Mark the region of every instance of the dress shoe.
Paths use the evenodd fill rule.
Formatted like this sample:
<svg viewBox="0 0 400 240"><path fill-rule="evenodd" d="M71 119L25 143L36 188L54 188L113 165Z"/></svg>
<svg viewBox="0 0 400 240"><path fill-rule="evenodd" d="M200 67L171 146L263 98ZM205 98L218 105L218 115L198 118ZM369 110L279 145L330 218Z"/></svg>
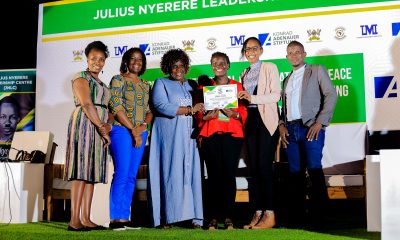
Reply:
<svg viewBox="0 0 400 240"><path fill-rule="evenodd" d="M137 225L130 221L126 222L123 222L123 224L127 231L128 230L137 230L141 229L141 227Z"/></svg>
<svg viewBox="0 0 400 240"><path fill-rule="evenodd" d="M263 216L261 219L252 229L269 229L274 227L275 225L275 216L273 211L267 211L269 210L265 211L264 212Z"/></svg>
<svg viewBox="0 0 400 240"><path fill-rule="evenodd" d="M88 226L85 226L86 229L91 230L107 230L107 228L103 226L99 225L97 225L92 227Z"/></svg>
<svg viewBox="0 0 400 240"><path fill-rule="evenodd" d="M117 231L121 231L126 230L124 223L125 224L124 222L110 222L109 227L112 230Z"/></svg>
<svg viewBox="0 0 400 240"><path fill-rule="evenodd" d="M75 228L69 225L68 226L67 230L70 231L82 231L82 232L86 231L90 231L91 230L83 226L78 228Z"/></svg>
<svg viewBox="0 0 400 240"><path fill-rule="evenodd" d="M224 228L227 230L232 230L234 229L232 220L230 218L226 218L224 222Z"/></svg>
<svg viewBox="0 0 400 240"><path fill-rule="evenodd" d="M209 230L217 230L218 228L218 223L216 219L212 219L208 225L207 228Z"/></svg>
<svg viewBox="0 0 400 240"><path fill-rule="evenodd" d="M253 227L254 226L259 222L262 216L262 211L256 211L250 223L246 225L245 224L243 228L246 229L252 229Z"/></svg>

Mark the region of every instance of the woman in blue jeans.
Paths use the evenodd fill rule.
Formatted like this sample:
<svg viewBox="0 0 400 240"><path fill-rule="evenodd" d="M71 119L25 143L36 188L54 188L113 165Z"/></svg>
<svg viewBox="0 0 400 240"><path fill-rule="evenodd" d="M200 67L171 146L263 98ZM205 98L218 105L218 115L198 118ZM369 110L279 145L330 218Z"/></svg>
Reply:
<svg viewBox="0 0 400 240"><path fill-rule="evenodd" d="M138 48L132 48L124 53L120 68L120 74L113 77L110 86L111 91L110 108L115 117L115 121L110 136L112 140L111 150L114 166L114 172L110 192L110 228L116 230L122 230L130 225L130 208L136 181L136 177L142 158L148 134L147 126L151 121L153 116L149 107L149 99L150 85L146 82L139 78L146 70L146 57L142 50Z"/></svg>

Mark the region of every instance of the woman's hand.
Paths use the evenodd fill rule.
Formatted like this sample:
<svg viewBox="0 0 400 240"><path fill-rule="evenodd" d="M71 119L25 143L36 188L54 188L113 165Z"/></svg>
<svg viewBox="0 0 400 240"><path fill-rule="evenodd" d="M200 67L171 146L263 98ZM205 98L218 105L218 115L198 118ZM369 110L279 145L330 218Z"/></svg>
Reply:
<svg viewBox="0 0 400 240"><path fill-rule="evenodd" d="M141 128L140 126L136 126L131 129L132 136L140 136L142 132Z"/></svg>
<svg viewBox="0 0 400 240"><path fill-rule="evenodd" d="M207 111L207 113L203 118L203 120L207 121L213 119L217 118L218 116L219 109L213 109L215 110Z"/></svg>
<svg viewBox="0 0 400 240"><path fill-rule="evenodd" d="M107 133L110 133L112 129L112 124L108 123L104 124L104 127Z"/></svg>
<svg viewBox="0 0 400 240"><path fill-rule="evenodd" d="M205 108L203 103L197 103L196 105L192 107L193 114L194 113L199 112L203 112L204 114Z"/></svg>
<svg viewBox="0 0 400 240"><path fill-rule="evenodd" d="M250 93L249 93L245 90L241 91L238 93L238 98L240 99L244 99L248 101L249 102L251 102L251 97Z"/></svg>
<svg viewBox="0 0 400 240"><path fill-rule="evenodd" d="M104 144L104 148L107 148L111 143L111 139L109 135L108 134L104 134L103 136L102 134L102 140Z"/></svg>
<svg viewBox="0 0 400 240"><path fill-rule="evenodd" d="M109 134L111 132L112 128L112 124L108 123L105 123L101 124L98 128L98 129L101 135Z"/></svg>
<svg viewBox="0 0 400 240"><path fill-rule="evenodd" d="M289 135L288 131L285 125L284 124L280 124L278 128L279 128L280 137L281 139L281 143L283 148L287 148L287 146L289 143L287 138Z"/></svg>
<svg viewBox="0 0 400 240"><path fill-rule="evenodd" d="M134 145L135 143L134 147L136 148L139 148L142 144L143 139L142 139L141 135L137 135L139 136L134 136Z"/></svg>

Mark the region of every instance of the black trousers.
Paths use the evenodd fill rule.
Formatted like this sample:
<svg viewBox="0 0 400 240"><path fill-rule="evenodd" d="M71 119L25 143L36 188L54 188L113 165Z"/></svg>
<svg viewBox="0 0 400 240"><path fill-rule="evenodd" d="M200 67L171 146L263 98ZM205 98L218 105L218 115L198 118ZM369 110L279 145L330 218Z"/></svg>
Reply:
<svg viewBox="0 0 400 240"><path fill-rule="evenodd" d="M223 134L214 134L209 137L202 138L202 146L204 149L204 154L208 178L207 183L208 207L209 207L208 211L211 219L217 219L221 217L228 218L232 218L233 210L235 202L236 190L236 171L243 142L243 138L237 138L233 137L228 132Z"/></svg>
<svg viewBox="0 0 400 240"><path fill-rule="evenodd" d="M250 202L252 203L254 210L274 210L273 195L273 163L275 156L277 144L279 138L278 129L271 135L264 124L257 108L248 108L248 115L245 127L245 140L247 145L248 155L248 161L247 163L250 170L251 177L249 180L249 184Z"/></svg>

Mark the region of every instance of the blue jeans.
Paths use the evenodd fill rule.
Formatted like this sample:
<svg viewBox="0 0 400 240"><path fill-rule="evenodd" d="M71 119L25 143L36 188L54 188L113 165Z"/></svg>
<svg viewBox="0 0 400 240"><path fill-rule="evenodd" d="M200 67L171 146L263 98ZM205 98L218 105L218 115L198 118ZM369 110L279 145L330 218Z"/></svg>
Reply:
<svg viewBox="0 0 400 240"><path fill-rule="evenodd" d="M111 140L111 154L113 158L114 168L114 172L110 192L110 219L115 220L120 219L129 220L131 203L132 203L132 198L136 182L136 177L142 158L148 133L147 131L143 132L141 136L143 141L141 146L138 148L134 148L134 141L130 132L128 129L122 126L118 126L114 125L110 134Z"/></svg>
<svg viewBox="0 0 400 240"><path fill-rule="evenodd" d="M322 155L322 151L324 146L325 134L325 130L321 129L318 135L318 140L307 141L306 135L310 128L300 123L290 124L288 122L287 127L289 135L287 138L289 143L286 150L290 171L293 173L303 171L305 166L308 170L317 169L322 169L322 163L321 165Z"/></svg>

